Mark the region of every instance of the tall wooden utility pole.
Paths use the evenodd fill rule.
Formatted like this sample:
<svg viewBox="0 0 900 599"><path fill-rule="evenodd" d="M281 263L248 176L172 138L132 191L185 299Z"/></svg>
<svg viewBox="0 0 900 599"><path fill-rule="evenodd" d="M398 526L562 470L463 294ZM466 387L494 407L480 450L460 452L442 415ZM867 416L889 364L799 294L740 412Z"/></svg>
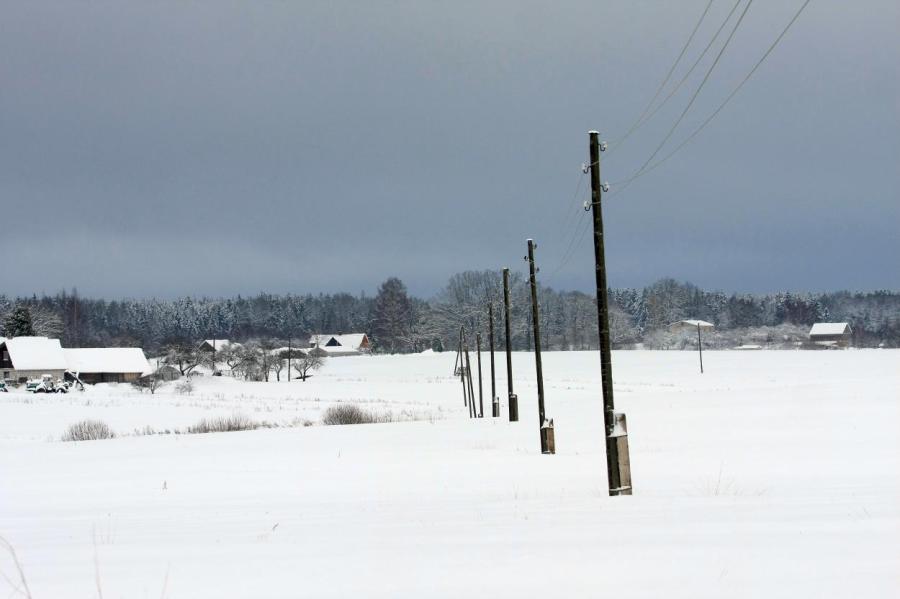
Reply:
<svg viewBox="0 0 900 599"><path fill-rule="evenodd" d="M466 377L468 386L469 408L470 418L475 418L477 415L474 399L474 390L473 386L471 364L468 346L466 338L464 336L464 350L466 366Z"/></svg>
<svg viewBox="0 0 900 599"><path fill-rule="evenodd" d="M292 339L289 335L288 354L288 374L287 372L288 382L292 381L291 380L292 354Z"/></svg>
<svg viewBox="0 0 900 599"><path fill-rule="evenodd" d="M496 392L495 369L494 346L495 339L494 334L493 300L489 304L489 331L490 353L491 386L492 406L492 417L499 417L500 411L499 398Z"/></svg>
<svg viewBox="0 0 900 599"><path fill-rule="evenodd" d="M599 132L590 130L589 135L591 189L591 205L593 221L596 285L600 349L608 482L610 496L631 495L632 489L625 414L616 414L614 408L613 385L609 328L609 316L601 197L603 189L600 179L600 153Z"/></svg>
<svg viewBox="0 0 900 599"><path fill-rule="evenodd" d="M555 445L552 420L548 422L545 414L544 391L542 369L539 311L537 296L536 269L534 259L534 250L536 246L531 238L527 240L528 254L526 258L529 263L529 277L531 296L535 355L538 401L538 408L541 451L545 454L555 454Z"/></svg>
<svg viewBox="0 0 900 599"><path fill-rule="evenodd" d="M481 338L480 333L476 333L477 366L479 383L478 387L479 395L479 419L484 417L482 373L481 356Z"/></svg>
<svg viewBox="0 0 900 599"><path fill-rule="evenodd" d="M513 391L512 363L511 350L510 313L509 280L509 268L503 268L503 283L505 318L505 340L506 358L507 374L508 396L509 420L511 422L518 421L518 406L517 397Z"/></svg>
<svg viewBox="0 0 900 599"><path fill-rule="evenodd" d="M463 388L463 392L464 406L468 407L469 403L467 399L467 393L466 372L463 348L463 342L464 328L461 326L459 337L458 353L459 367L458 371L460 375Z"/></svg>

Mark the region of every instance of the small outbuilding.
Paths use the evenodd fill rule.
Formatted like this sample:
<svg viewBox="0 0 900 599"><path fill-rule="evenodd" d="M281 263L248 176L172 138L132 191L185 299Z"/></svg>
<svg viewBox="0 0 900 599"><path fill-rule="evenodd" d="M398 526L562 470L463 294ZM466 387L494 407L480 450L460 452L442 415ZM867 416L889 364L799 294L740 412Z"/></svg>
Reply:
<svg viewBox="0 0 900 599"><path fill-rule="evenodd" d="M819 347L830 348L844 348L849 347L852 336L852 331L849 323L842 322L840 323L815 323L812 327L809 333L809 339L811 343Z"/></svg>

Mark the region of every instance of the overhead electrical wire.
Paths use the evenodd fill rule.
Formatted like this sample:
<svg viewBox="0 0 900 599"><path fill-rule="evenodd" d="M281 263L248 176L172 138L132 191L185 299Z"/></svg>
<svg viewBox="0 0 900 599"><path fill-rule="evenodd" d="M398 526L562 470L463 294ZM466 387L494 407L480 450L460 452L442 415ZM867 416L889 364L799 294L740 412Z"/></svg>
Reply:
<svg viewBox="0 0 900 599"><path fill-rule="evenodd" d="M710 77L740 26L754 0L749 0L719 52L689 101L666 135L639 169L621 183L627 184L641 176L648 166L658 154L672 136L691 108Z"/></svg>
<svg viewBox="0 0 900 599"><path fill-rule="evenodd" d="M676 154L691 141L714 119L737 94L755 73L773 51L809 4L811 0L805 0L798 10L761 57L743 79L709 116L686 138L670 152L659 160L643 169L640 173L614 185L623 185L620 189L613 191L620 194L628 185L639 177L650 172L667 161Z"/></svg>
<svg viewBox="0 0 900 599"><path fill-rule="evenodd" d="M740 25L753 0L749 0L729 36L688 105L666 137L640 169L628 179L612 184L623 186L604 195L609 197L622 192L635 180L666 162L697 136L731 101L755 73L773 51L809 4L811 0L805 0L797 11L768 48L743 79L709 116L686 138L670 152L656 162L651 162L668 140L691 106ZM583 219L576 227L560 262L550 274L551 278L566 265L583 240L591 219ZM690 75L714 43L742 0L738 0L714 35L712 39L686 74L657 108L647 115L645 122L651 118L680 87ZM577 198L583 178L581 177L574 196ZM617 143L621 144L627 137L627 134ZM638 128L643 124L639 119Z"/></svg>
<svg viewBox="0 0 900 599"><path fill-rule="evenodd" d="M730 11L706 46L694 62L690 68L660 103L641 120L635 129L635 131L641 127L659 112L680 89L689 78L713 45L727 24L731 19L742 0L737 0Z"/></svg>
<svg viewBox="0 0 900 599"><path fill-rule="evenodd" d="M671 67L663 80L659 85L654 95L644 110L622 137L620 139L610 142L610 145L617 147L624 143L641 125L644 118L651 109L656 101L671 78L675 70L682 59L714 2L710 0L701 14L691 33Z"/></svg>

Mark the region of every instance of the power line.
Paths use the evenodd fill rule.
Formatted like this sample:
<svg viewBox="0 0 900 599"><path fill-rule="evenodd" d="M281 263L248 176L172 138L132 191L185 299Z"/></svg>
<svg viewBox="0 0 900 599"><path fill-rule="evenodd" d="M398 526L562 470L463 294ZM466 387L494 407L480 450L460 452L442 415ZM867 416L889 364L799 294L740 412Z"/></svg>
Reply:
<svg viewBox="0 0 900 599"><path fill-rule="evenodd" d="M626 132L622 138L611 143L617 147L626 141L641 125L642 121L656 101L670 79L679 63L683 57L709 11L714 0L710 0L701 14L691 33L665 77L658 87L653 97L639 117Z"/></svg>
<svg viewBox="0 0 900 599"><path fill-rule="evenodd" d="M672 136L696 100L721 58L741 24L754 0L749 0L736 23L712 64L686 106L667 134L659 144L650 156L637 171L623 182L627 184L636 179L643 174L647 167Z"/></svg>
<svg viewBox="0 0 900 599"><path fill-rule="evenodd" d="M718 107L686 138L680 144L664 157L646 168L641 175L648 173L667 161L697 136L725 107L737 94L755 73L773 51L809 4L811 0L805 0L795 14L762 56L748 73ZM619 194L638 176L622 181L623 188L616 190Z"/></svg>
<svg viewBox="0 0 900 599"><path fill-rule="evenodd" d="M575 216L577 216L580 209L580 205L576 201L581 190L586 173L582 170L578 179L575 191L569 203L570 207L574 202L575 212ZM564 225L557 231L560 237L567 230L568 230L572 223L572 211L571 209L566 212L566 216L563 221Z"/></svg>
<svg viewBox="0 0 900 599"><path fill-rule="evenodd" d="M713 45L727 24L731 19L742 0L737 0L731 10L721 24L709 42L690 68L676 85L667 95L660 104L657 105L643 120L639 122L635 130L638 129L655 116L680 89L694 71Z"/></svg>

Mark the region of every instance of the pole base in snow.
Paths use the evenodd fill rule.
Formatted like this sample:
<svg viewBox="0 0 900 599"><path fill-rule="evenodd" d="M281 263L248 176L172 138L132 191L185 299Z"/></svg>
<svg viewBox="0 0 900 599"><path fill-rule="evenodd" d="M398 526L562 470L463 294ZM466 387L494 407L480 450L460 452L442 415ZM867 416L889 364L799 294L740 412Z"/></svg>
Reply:
<svg viewBox="0 0 900 599"><path fill-rule="evenodd" d="M615 461L609 461L607 466L613 469L610 476L611 484L609 492L609 496L632 495L632 486L626 417L623 412L614 414L615 424L611 434L606 439L608 454L615 456Z"/></svg>
<svg viewBox="0 0 900 599"><path fill-rule="evenodd" d="M496 418L500 416L500 404L499 399L500 398L496 397L493 399L492 410L492 417Z"/></svg>
<svg viewBox="0 0 900 599"><path fill-rule="evenodd" d="M518 413L518 400L516 394L509 394L509 418L510 422L515 422L519 420Z"/></svg>
<svg viewBox="0 0 900 599"><path fill-rule="evenodd" d="M541 435L541 446L542 454L555 454L555 438L553 420L551 419L542 426L540 431Z"/></svg>

